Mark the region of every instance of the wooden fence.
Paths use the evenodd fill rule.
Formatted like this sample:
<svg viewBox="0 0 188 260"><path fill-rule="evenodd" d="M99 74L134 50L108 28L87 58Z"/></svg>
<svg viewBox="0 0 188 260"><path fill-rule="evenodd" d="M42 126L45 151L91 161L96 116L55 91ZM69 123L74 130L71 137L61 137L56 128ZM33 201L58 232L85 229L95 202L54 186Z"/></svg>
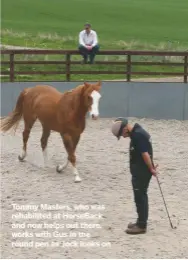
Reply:
<svg viewBox="0 0 188 260"><path fill-rule="evenodd" d="M78 74L88 74L92 75L107 74L121 74L125 76L129 83L132 75L156 76L183 76L183 82L187 84L188 72L188 52L158 51L129 51L117 50L99 51L96 55L104 55L113 56L113 55L125 57L124 61L97 61L97 57L95 64L106 65L124 65L123 70L119 71L111 70L75 70L71 70L71 65L76 64L80 64L80 61L71 60L72 55L80 55L79 50L38 50L15 49L10 50L1 50L1 56L9 55L9 60L1 60L1 65L9 65L9 70L1 70L1 75L9 75L10 79L10 82L15 82L15 75L32 75L36 74L49 75L61 74L66 76L66 81L71 81L71 75ZM65 64L65 70L51 71L53 70L42 71L38 70L20 71L15 70L15 64L30 65L35 64L33 65L39 64L43 65L48 64L58 65ZM133 71L131 67L139 65L148 66L158 66L177 67L182 68L182 72L176 72L168 71L164 72L138 71ZM29 60L16 60L15 56L20 54L25 55L64 55L64 60L48 60L50 61L42 60L35 60L37 61ZM156 61L133 61L133 57L140 56L146 57L147 56L154 57L161 56L165 58L162 62ZM175 57L180 57L183 62L170 62L165 60L166 56Z"/></svg>

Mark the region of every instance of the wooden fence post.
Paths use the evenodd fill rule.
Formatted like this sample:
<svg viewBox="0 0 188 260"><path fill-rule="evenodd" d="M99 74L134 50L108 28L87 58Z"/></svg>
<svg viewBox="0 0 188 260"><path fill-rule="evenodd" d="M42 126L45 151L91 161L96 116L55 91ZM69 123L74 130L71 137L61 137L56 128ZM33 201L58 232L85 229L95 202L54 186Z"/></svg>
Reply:
<svg viewBox="0 0 188 260"><path fill-rule="evenodd" d="M14 53L11 53L10 56L10 82L14 82Z"/></svg>
<svg viewBox="0 0 188 260"><path fill-rule="evenodd" d="M66 54L66 80L69 81L70 81L70 54Z"/></svg>
<svg viewBox="0 0 188 260"><path fill-rule="evenodd" d="M185 56L184 59L184 83L187 83L187 79L188 75L187 77L188 69L188 56Z"/></svg>
<svg viewBox="0 0 188 260"><path fill-rule="evenodd" d="M127 82L130 82L131 80L131 56L129 53L127 56Z"/></svg>

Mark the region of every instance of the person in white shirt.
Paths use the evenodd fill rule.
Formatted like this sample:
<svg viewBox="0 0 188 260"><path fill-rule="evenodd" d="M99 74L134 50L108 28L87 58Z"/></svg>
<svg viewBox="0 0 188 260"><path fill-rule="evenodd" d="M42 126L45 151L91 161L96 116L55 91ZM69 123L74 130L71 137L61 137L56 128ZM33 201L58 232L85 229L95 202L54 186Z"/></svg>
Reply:
<svg viewBox="0 0 188 260"><path fill-rule="evenodd" d="M94 59L96 54L99 49L98 39L97 34L94 30L91 30L91 24L87 23L86 23L84 27L85 27L79 34L79 50L81 54L83 57L83 63L87 63L88 57L89 55L89 63L92 64L94 63Z"/></svg>

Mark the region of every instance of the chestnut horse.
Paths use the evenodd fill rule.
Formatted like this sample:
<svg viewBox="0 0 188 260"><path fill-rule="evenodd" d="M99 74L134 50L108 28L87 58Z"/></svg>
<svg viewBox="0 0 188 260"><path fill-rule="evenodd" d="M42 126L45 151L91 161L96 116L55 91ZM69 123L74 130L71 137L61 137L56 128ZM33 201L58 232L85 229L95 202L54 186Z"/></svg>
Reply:
<svg viewBox="0 0 188 260"><path fill-rule="evenodd" d="M62 165L58 165L56 169L57 172L61 172L68 166L69 162L72 166L73 173L75 174L75 182L80 182L81 180L79 173L76 167L76 158L75 153L76 147L80 139L80 135L85 130L86 116L87 112L90 112L91 119L96 119L99 115L99 101L101 97L100 92L101 86L101 82L98 82L92 85L86 82L82 85L80 85L73 89L62 93L53 87L49 86L39 85L29 88L25 88L20 94L17 100L16 107L9 116L1 118L1 131L5 132L12 128L16 130L20 120L23 116L24 121L23 142L23 149L22 154L18 156L19 160L23 161L27 154L27 144L31 130L36 120L38 119L42 126L41 146L44 158L44 165L47 159L47 144L51 131L55 131L60 133L66 150L68 155L68 158L66 163Z"/></svg>

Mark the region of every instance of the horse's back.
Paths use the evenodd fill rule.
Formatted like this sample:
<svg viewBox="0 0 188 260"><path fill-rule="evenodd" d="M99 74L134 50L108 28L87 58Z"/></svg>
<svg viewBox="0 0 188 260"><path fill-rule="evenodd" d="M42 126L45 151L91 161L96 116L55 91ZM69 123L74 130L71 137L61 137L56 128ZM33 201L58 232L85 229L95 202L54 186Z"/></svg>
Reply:
<svg viewBox="0 0 188 260"><path fill-rule="evenodd" d="M43 94L49 95L47 94L55 96L59 96L63 93L60 92L55 88L51 86L45 85L37 85L34 87L30 88L30 93L36 93L40 95L45 95Z"/></svg>
<svg viewBox="0 0 188 260"><path fill-rule="evenodd" d="M39 102L44 102L48 100L50 100L56 102L61 98L62 93L58 91L58 90L53 87L46 85L35 85L37 86L33 87L27 89L27 93L28 99Z"/></svg>
<svg viewBox="0 0 188 260"><path fill-rule="evenodd" d="M60 99L62 95L63 94L56 89L50 86L44 85L36 85L35 87L27 88L27 92L25 98L25 111L27 111L29 113L36 114L37 117L41 115L46 115L47 113L50 117L50 115L54 115L54 112L56 112L56 106Z"/></svg>

